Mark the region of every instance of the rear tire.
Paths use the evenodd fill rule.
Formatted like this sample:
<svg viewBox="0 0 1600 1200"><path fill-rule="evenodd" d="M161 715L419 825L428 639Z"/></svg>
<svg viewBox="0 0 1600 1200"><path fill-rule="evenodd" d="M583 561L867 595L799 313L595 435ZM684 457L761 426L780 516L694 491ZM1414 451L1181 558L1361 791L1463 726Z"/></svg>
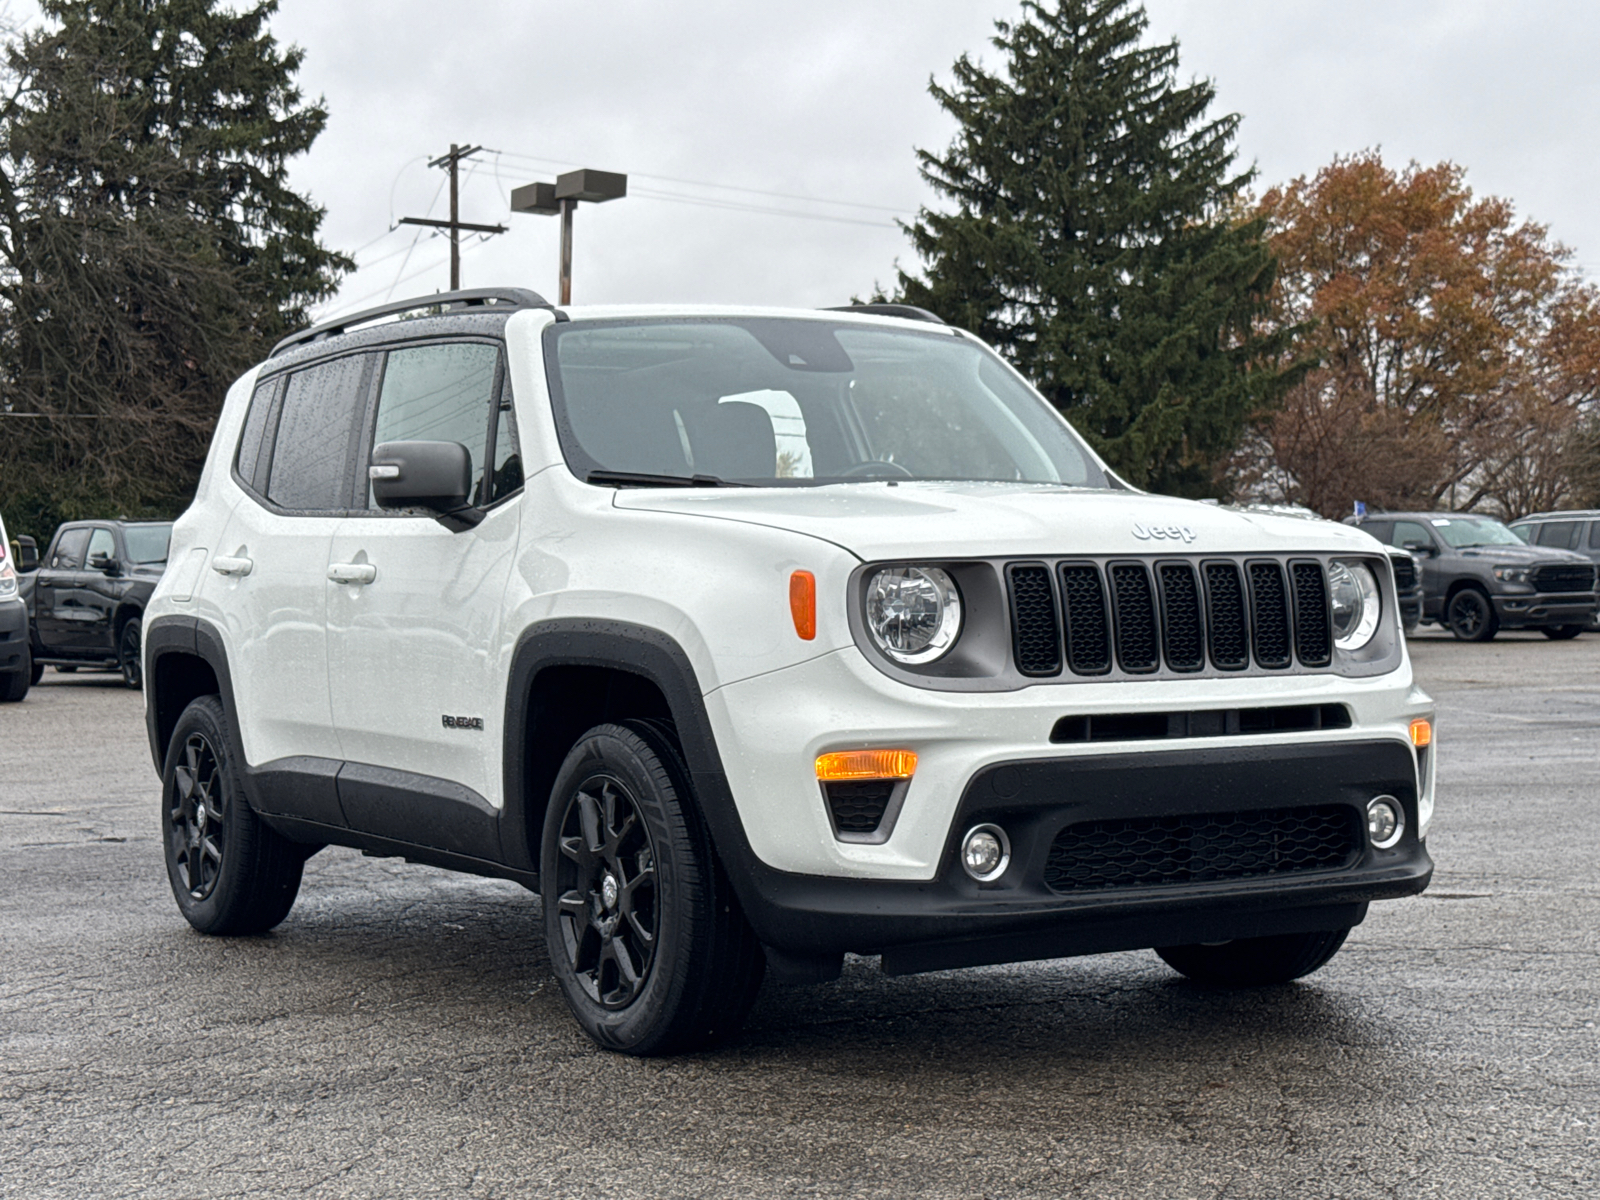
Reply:
<svg viewBox="0 0 1600 1200"><path fill-rule="evenodd" d="M1446 624L1457 639L1466 642L1483 642L1493 639L1498 630L1499 622L1489 597L1478 587L1465 587L1450 598L1446 612Z"/></svg>
<svg viewBox="0 0 1600 1200"><path fill-rule="evenodd" d="M1168 965L1196 982L1223 987L1253 987L1285 983L1309 975L1327 963L1345 942L1349 929L1238 939L1217 945L1193 945L1157 948L1156 952Z"/></svg>
<svg viewBox="0 0 1600 1200"><path fill-rule="evenodd" d="M581 737L567 756L553 786L542 837L540 884L546 939L554 972L576 1021L601 1048L639 1056L671 1054L706 1045L736 1032L753 1004L765 970L765 955L742 913L696 808L687 772L669 728L654 722L600 725Z"/></svg>
<svg viewBox="0 0 1600 1200"><path fill-rule="evenodd" d="M1552 640L1569 640L1577 637L1585 631L1585 625L1562 625L1560 626L1548 626L1540 628L1543 635Z"/></svg>
<svg viewBox="0 0 1600 1200"><path fill-rule="evenodd" d="M164 765L161 821L169 881L181 912L196 930L212 935L261 933L276 926L287 916L297 896L305 856L304 849L265 826L250 807L240 785L240 772L229 751L228 720L218 696L196 698L181 714L172 735Z"/></svg>

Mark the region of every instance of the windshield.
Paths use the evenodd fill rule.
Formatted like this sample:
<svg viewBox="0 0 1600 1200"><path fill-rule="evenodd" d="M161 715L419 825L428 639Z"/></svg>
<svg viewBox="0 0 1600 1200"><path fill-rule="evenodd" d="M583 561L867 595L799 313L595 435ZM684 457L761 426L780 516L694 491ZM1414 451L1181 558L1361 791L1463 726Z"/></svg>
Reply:
<svg viewBox="0 0 1600 1200"><path fill-rule="evenodd" d="M550 384L564 452L573 471L584 479L594 472L724 480L772 486L896 479L1018 481L1104 487L1106 477L1065 422L990 351L948 331L905 331L823 320L766 319L678 319L559 323L546 331Z"/></svg>
<svg viewBox="0 0 1600 1200"><path fill-rule="evenodd" d="M129 561L134 564L153 564L166 562L172 527L169 523L148 525L130 526L124 528L124 538Z"/></svg>
<svg viewBox="0 0 1600 1200"><path fill-rule="evenodd" d="M1457 548L1492 545L1525 545L1524 541L1499 521L1484 517L1431 518L1431 523L1439 535L1451 546Z"/></svg>

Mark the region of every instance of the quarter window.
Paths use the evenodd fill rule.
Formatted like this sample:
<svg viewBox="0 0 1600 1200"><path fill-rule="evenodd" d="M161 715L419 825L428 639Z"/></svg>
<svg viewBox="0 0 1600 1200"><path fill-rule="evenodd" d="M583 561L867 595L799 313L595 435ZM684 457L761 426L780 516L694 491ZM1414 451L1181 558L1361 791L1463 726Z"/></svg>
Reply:
<svg viewBox="0 0 1600 1200"><path fill-rule="evenodd" d="M237 460L238 475L247 485L257 486L257 469L260 464L271 411L279 381L275 379L259 386L254 393L241 437Z"/></svg>
<svg viewBox="0 0 1600 1200"><path fill-rule="evenodd" d="M499 357L498 347L484 343L448 343L390 351L385 366L372 445L398 441L442 441L459 443L468 450L472 463L472 496L476 499L481 493ZM511 453L503 459L497 450L495 492L499 492L500 476L515 456L515 439L510 420L505 421ZM514 470L520 487L520 458ZM369 488L369 507L378 508Z"/></svg>
<svg viewBox="0 0 1600 1200"><path fill-rule="evenodd" d="M291 376L285 389L271 463L267 495L272 502L290 510L323 511L349 508L351 452L370 357L356 354L319 364Z"/></svg>

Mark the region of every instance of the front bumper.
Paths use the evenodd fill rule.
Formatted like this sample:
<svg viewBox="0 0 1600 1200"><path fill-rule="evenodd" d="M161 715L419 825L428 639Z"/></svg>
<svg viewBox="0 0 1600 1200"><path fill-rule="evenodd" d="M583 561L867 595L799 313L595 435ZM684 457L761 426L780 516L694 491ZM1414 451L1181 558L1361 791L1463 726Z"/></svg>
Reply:
<svg viewBox="0 0 1600 1200"><path fill-rule="evenodd" d="M29 626L26 605L19 597L0 600L0 672L11 672L24 668L29 637Z"/></svg>
<svg viewBox="0 0 1600 1200"><path fill-rule="evenodd" d="M1593 593L1535 594L1519 595L1494 595L1492 601L1501 627L1511 629L1566 625L1589 625L1596 620L1597 598Z"/></svg>
<svg viewBox="0 0 1600 1200"><path fill-rule="evenodd" d="M961 798L935 878L921 882L831 878L772 870L747 852L723 854L748 917L773 954L774 968L792 978L826 978L845 951L882 955L885 972L900 973L1346 927L1360 923L1370 901L1414 894L1428 886L1433 866L1418 830L1418 773L1409 747L1390 739L1314 745L1237 747L1026 760L996 764L972 777ZM1153 886L1101 887L1064 894L1046 885L1046 863L1061 831L1095 821L1227 814L1243 828L1270 811L1309 806L1348 808L1350 822L1363 831L1366 801L1380 793L1396 797L1405 809L1408 829L1397 846L1380 852L1357 832L1345 863L1336 869L1292 870L1222 878L1184 838L1182 819L1168 847L1179 879ZM979 885L964 874L956 856L962 832L981 822L1000 825L1012 840L1012 864L997 882Z"/></svg>

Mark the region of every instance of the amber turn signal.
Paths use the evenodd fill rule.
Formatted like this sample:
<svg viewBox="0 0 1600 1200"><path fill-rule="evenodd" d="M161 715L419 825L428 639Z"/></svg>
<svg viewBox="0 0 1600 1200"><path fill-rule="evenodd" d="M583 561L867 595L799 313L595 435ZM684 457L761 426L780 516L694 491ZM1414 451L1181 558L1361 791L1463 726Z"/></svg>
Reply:
<svg viewBox="0 0 1600 1200"><path fill-rule="evenodd" d="M1423 718L1417 718L1410 723L1410 738L1414 746L1418 748L1426 747L1431 744L1432 736L1431 722Z"/></svg>
<svg viewBox="0 0 1600 1200"><path fill-rule="evenodd" d="M814 573L803 570L796 570L791 574L789 592L791 613L797 635L803 640L814 640L816 633L816 586Z"/></svg>
<svg viewBox="0 0 1600 1200"><path fill-rule="evenodd" d="M917 753L906 750L861 750L822 754L816 760L816 774L819 781L828 782L874 780L898 780L911 778L917 766Z"/></svg>

